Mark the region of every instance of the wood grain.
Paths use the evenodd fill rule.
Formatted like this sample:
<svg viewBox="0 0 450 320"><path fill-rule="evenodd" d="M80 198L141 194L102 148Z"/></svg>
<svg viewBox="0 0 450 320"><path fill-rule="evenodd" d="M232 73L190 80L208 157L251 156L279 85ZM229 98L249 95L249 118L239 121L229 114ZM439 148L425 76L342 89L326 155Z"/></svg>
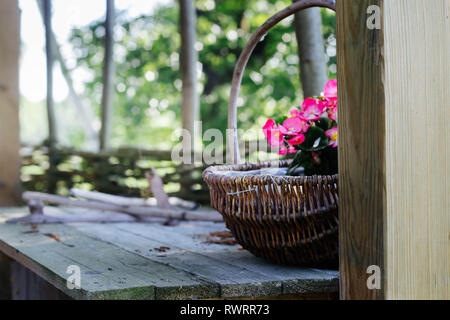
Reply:
<svg viewBox="0 0 450 320"><path fill-rule="evenodd" d="M19 9L17 0L5 0L0 2L0 41L1 45L0 56L0 146L1 150L0 155L0 206L5 206L17 204L18 198L20 172L19 171L20 162L19 153L19 96L18 79L19 69Z"/></svg>
<svg viewBox="0 0 450 320"><path fill-rule="evenodd" d="M384 39L381 30L369 30L366 26L366 12L369 5L382 5L382 1L376 0L346 1L337 1L338 74L339 88L339 204L341 299L379 299L383 297L383 290L369 290L366 285L367 277L366 271L368 266L373 265L384 266L383 219L385 208L385 100L383 82L383 69L384 63L382 53Z"/></svg>
<svg viewBox="0 0 450 320"><path fill-rule="evenodd" d="M7 300L11 299L11 278L10 280L11 272L11 263L12 261L7 256L0 252L0 300Z"/></svg>
<svg viewBox="0 0 450 320"><path fill-rule="evenodd" d="M448 86L450 81L449 0L398 0L368 1L339 1L337 9L338 41L340 148L340 245L341 299L449 299L450 252L449 248L450 214L450 130L448 125L450 93ZM382 30L370 30L366 27L367 7L374 4L382 7ZM368 290L366 268L370 265L378 265L382 272L382 290Z"/></svg>
<svg viewBox="0 0 450 320"><path fill-rule="evenodd" d="M319 295L332 295L338 292L338 271L288 267L271 264L244 251L238 250L239 245L229 246L214 244L206 244L204 236L214 232L226 230L224 223L198 222L183 222L176 226L165 226L154 223L113 223L107 224L93 223L64 225L60 224L48 225L40 225L37 232L29 232L31 226L4 224L5 220L25 214L26 208L10 208L0 210L0 250L66 294L75 299L184 299L256 297L305 294ZM66 286L67 270L68 265L78 265L81 269L81 290L69 290ZM52 234L60 238L59 242L44 234ZM156 248L169 247L163 252Z"/></svg>
<svg viewBox="0 0 450 320"><path fill-rule="evenodd" d="M11 262L11 296L12 300L68 300L71 298L66 295L46 281L17 262Z"/></svg>
<svg viewBox="0 0 450 320"><path fill-rule="evenodd" d="M386 299L450 299L450 293L450 145L450 35L450 0L385 0L385 45L386 133L386 186L387 204L385 232L386 246Z"/></svg>

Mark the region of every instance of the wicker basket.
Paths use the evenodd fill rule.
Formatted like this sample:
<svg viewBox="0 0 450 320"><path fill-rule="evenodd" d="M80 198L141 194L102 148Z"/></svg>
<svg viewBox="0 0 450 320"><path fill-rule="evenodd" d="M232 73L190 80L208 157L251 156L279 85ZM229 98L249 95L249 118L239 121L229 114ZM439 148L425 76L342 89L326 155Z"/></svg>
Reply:
<svg viewBox="0 0 450 320"><path fill-rule="evenodd" d="M275 176L271 174L255 174L254 170L275 167L287 167L290 161L282 161L240 165L237 132L237 102L243 73L251 54L258 43L268 30L285 18L303 9L318 6L335 10L335 2L331 0L300 0L271 17L253 34L238 60L234 73L230 97L228 127L233 131L233 138L229 146L234 165L209 167L202 175L210 189L212 206L222 214L227 226L239 243L253 254L277 263L313 267L336 267L338 259L338 201L337 176L295 176Z"/></svg>

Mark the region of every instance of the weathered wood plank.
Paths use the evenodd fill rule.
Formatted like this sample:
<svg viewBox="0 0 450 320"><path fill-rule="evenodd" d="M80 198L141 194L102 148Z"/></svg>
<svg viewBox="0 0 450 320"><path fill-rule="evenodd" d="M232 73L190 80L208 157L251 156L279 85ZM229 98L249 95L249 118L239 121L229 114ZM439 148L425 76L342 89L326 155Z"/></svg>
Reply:
<svg viewBox="0 0 450 320"><path fill-rule="evenodd" d="M339 273L338 271L301 268L285 266L268 263L264 260L256 257L248 252L244 251L242 252L213 252L208 255L219 261L230 261L230 264L237 265L249 271L257 272L267 278L279 280L282 284L282 294L313 293L337 293L339 290Z"/></svg>
<svg viewBox="0 0 450 320"><path fill-rule="evenodd" d="M259 296L272 296L282 294L282 283L277 279L273 280L265 275L247 270L239 266L231 265L225 260L220 260L210 257L211 249L203 253L198 250L197 252L186 250L186 246L183 247L184 237L179 237L177 241L172 241L176 238L165 237L161 237L153 232L155 228L144 228L146 234L135 233L134 229L142 224L117 224L111 225L84 224L75 226L79 230L88 235L118 246L130 252L136 252L144 257L190 273L208 281L220 284L221 292L221 297L225 298L246 296L250 297ZM166 233L176 235L179 228L167 227ZM154 248L166 247L171 248L164 252L160 252ZM164 229L164 226L159 226L155 229ZM198 244L205 239L197 239Z"/></svg>
<svg viewBox="0 0 450 320"><path fill-rule="evenodd" d="M224 223L198 222L183 222L176 226L164 226L158 223L110 223L106 224L86 223L78 223L69 225L39 225L39 233L21 233L31 229L27 226L2 224L6 219L22 215L26 208L1 210L0 219L0 249L14 258L72 297L80 299L133 298L173 299L178 298L223 298L277 296L285 294L336 293L338 289L338 271L332 271L298 268L274 265L256 257L245 251L239 251L240 245L230 246L204 243L205 236L213 232L226 230ZM65 287L66 267L72 264L79 264L82 270L82 290L75 294ZM53 233L63 241L61 243L42 235L46 233ZM170 275L170 284L162 280L157 275ZM154 248L169 247L164 253ZM53 211L61 210L53 207Z"/></svg>
<svg viewBox="0 0 450 320"><path fill-rule="evenodd" d="M383 80L383 34L381 30L371 30L367 28L367 8L371 5L382 7L383 0L337 1L338 76L339 90L339 188L340 277L341 299L379 299L384 297L383 290L369 290L366 284L368 275L365 270L372 265L378 265L384 271L384 237L383 233L386 191L385 170L385 100Z"/></svg>
<svg viewBox="0 0 450 320"><path fill-rule="evenodd" d="M71 298L64 294L49 283L17 262L13 261L11 267L11 298L14 300L66 300Z"/></svg>
<svg viewBox="0 0 450 320"><path fill-rule="evenodd" d="M17 0L5 0L0 2L0 41L1 45L0 56L0 166L3 170L0 170L0 206L17 205L19 198L20 174L20 160L19 151L20 147L19 134L19 88L18 84L19 66L20 35L19 30L19 9Z"/></svg>
<svg viewBox="0 0 450 320"><path fill-rule="evenodd" d="M106 241L114 243L130 251L138 250L147 257L184 269L209 280L215 279L221 286L222 297L272 295L280 290L285 294L309 292L338 292L338 271L297 268L272 264L254 256L248 252L236 250L241 246L227 246L215 244L205 244L203 236L215 231L221 231L226 230L224 224L216 223L190 223L184 222L175 227L163 226L151 224L128 224L122 223L106 225L76 225L79 230ZM166 246L172 249L166 253L162 254L148 250L159 246Z"/></svg>
<svg viewBox="0 0 450 320"><path fill-rule="evenodd" d="M90 238L71 227L66 225L39 225L39 233L23 233L29 230L28 226L0 224L0 250L40 276L68 295L77 299L111 299L115 298L124 299L128 298L137 299L165 299L218 297L219 291L218 286L199 279L185 272L152 261L118 248L110 244ZM81 269L81 290L69 290L66 285L67 269L71 265L78 265ZM58 242L51 238L44 235L46 233L54 234L63 241Z"/></svg>
<svg viewBox="0 0 450 320"><path fill-rule="evenodd" d="M1 252L0 253L0 300L7 300L11 299L11 262L10 258L5 255Z"/></svg>

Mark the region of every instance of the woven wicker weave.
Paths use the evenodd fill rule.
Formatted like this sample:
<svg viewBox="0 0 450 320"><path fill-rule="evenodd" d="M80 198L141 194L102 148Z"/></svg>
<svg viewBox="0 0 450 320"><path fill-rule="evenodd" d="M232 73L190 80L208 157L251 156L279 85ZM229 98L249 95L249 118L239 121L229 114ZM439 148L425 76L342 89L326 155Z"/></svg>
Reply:
<svg viewBox="0 0 450 320"><path fill-rule="evenodd" d="M320 267L330 267L336 265L338 251L337 176L287 177L259 175L228 176L222 172L235 171L246 171L275 166L289 166L287 161L243 165L210 167L203 173L203 177L210 188L212 206L222 214L227 226L240 244L246 249L256 255L278 263L296 265Z"/></svg>
<svg viewBox="0 0 450 320"><path fill-rule="evenodd" d="M257 44L269 29L285 18L301 10L315 6L324 7L335 10L335 2L331 0L301 0L274 15L253 34L236 64L230 96L228 126L233 132L233 140L228 143L234 165L209 167L202 175L210 189L212 206L222 214L227 226L240 244L255 255L265 258L276 263L315 267L336 267L338 258L338 201L337 176L296 176L296 177L249 173L244 172L265 168L289 166L289 161L282 161L240 165L237 134L237 103L243 72L250 56ZM239 171L244 173L237 176L230 171Z"/></svg>

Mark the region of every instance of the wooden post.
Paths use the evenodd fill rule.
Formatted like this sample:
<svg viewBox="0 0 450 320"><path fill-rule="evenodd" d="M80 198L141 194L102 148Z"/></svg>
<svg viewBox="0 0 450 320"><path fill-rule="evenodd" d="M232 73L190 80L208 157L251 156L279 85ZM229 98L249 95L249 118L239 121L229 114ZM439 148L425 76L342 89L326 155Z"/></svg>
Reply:
<svg viewBox="0 0 450 320"><path fill-rule="evenodd" d="M9 206L17 204L19 200L20 170L20 160L19 151L20 147L19 134L19 89L18 85L20 40L19 29L19 9L17 0L5 0L0 2L0 41L1 45L0 56L0 151L0 206Z"/></svg>
<svg viewBox="0 0 450 320"><path fill-rule="evenodd" d="M322 20L320 8L311 8L295 13L295 28L298 47L298 51L300 63L300 74L304 97L319 96L323 90L324 86L328 79L327 65L325 59L324 44L322 30Z"/></svg>
<svg viewBox="0 0 450 320"><path fill-rule="evenodd" d="M450 80L450 42L448 37L450 1L446 0L371 0L349 1L339 0L337 4L339 105L339 139L340 245L341 299L449 299L450 250L448 236L450 228L450 130L448 124L450 117L448 84ZM381 272L381 289L369 289L367 283L370 275L369 284L376 286L377 267L367 271L368 266L378 266ZM377 30L377 11L381 20Z"/></svg>
<svg viewBox="0 0 450 320"><path fill-rule="evenodd" d="M100 135L100 150L104 151L110 148L111 131L112 127L113 101L112 101L114 89L114 72L113 49L114 44L113 33L115 9L114 8L114 0L107 0L107 8L105 24L105 52L103 74L102 110L101 121L102 125Z"/></svg>

